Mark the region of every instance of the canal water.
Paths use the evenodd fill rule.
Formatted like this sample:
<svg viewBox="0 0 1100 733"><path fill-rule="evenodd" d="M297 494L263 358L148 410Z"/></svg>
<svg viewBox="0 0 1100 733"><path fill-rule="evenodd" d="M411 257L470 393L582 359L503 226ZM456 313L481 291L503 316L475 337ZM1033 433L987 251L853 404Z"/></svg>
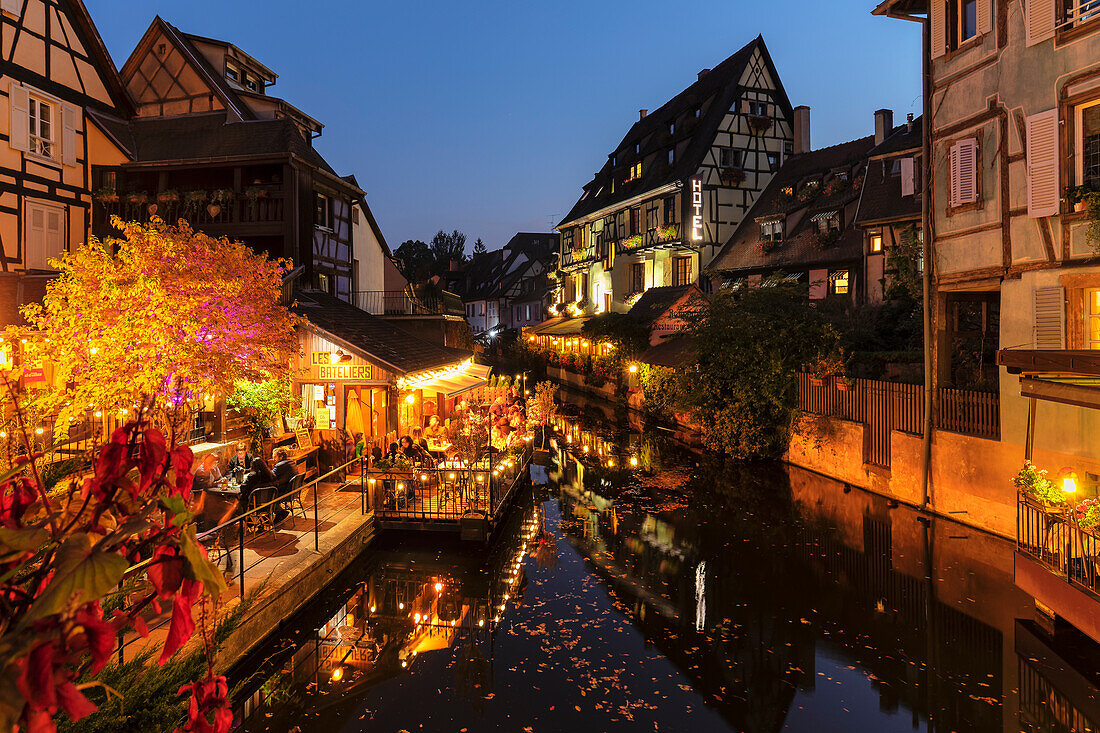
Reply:
<svg viewBox="0 0 1100 733"><path fill-rule="evenodd" d="M244 731L814 731L1091 731L1100 720L1095 663L1100 649L1071 629L1049 623L1013 582L1013 545L1001 539L906 508L809 472L777 465L724 465L687 452L663 433L595 410L563 421L547 466L533 466L534 487L522 495L489 548L385 537L234 672L237 722Z"/></svg>

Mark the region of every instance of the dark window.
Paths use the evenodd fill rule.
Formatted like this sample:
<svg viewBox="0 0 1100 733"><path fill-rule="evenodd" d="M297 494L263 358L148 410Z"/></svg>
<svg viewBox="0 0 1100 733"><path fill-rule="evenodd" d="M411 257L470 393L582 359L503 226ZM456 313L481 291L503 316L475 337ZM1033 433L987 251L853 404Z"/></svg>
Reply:
<svg viewBox="0 0 1100 733"><path fill-rule="evenodd" d="M674 156L675 158L674 148L670 148L668 151L668 163L671 167L674 163Z"/></svg>
<svg viewBox="0 0 1100 733"><path fill-rule="evenodd" d="M640 208L636 207L630 210L630 228L631 226L630 234L633 235L641 233L641 212Z"/></svg>
<svg viewBox="0 0 1100 733"><path fill-rule="evenodd" d="M691 281L691 257L679 257L674 259L673 286L679 286L688 285Z"/></svg>
<svg viewBox="0 0 1100 733"><path fill-rule="evenodd" d="M741 168L741 151L730 147L724 147L720 149L719 164L721 168Z"/></svg>
<svg viewBox="0 0 1100 733"><path fill-rule="evenodd" d="M965 0L961 3L960 14L960 42L964 42L977 35L977 0Z"/></svg>
<svg viewBox="0 0 1100 733"><path fill-rule="evenodd" d="M779 167L779 157L777 153L768 153L767 158L769 166L769 170L773 172L777 171Z"/></svg>
<svg viewBox="0 0 1100 733"><path fill-rule="evenodd" d="M333 220L332 201L330 197L320 193L315 193L315 226L329 229L333 229Z"/></svg>
<svg viewBox="0 0 1100 733"><path fill-rule="evenodd" d="M669 196L664 199L664 222L666 226L677 222L676 200L674 196Z"/></svg>
<svg viewBox="0 0 1100 733"><path fill-rule="evenodd" d="M635 263L632 265L631 278L631 293L641 293L644 289L645 271L645 267L644 263Z"/></svg>

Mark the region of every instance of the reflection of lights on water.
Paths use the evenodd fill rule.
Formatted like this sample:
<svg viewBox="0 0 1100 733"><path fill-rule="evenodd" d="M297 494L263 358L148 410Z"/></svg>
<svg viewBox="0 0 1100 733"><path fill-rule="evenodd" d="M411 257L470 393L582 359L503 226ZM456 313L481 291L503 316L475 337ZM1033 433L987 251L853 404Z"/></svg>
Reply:
<svg viewBox="0 0 1100 733"><path fill-rule="evenodd" d="M336 667L332 673L332 681L339 682L343 677L344 672L342 667Z"/></svg>
<svg viewBox="0 0 1100 733"><path fill-rule="evenodd" d="M376 611L376 606L372 605L370 608L371 613L375 613Z"/></svg>
<svg viewBox="0 0 1100 733"><path fill-rule="evenodd" d="M443 588L443 584L440 582L436 582L434 588L437 593L441 592Z"/></svg>
<svg viewBox="0 0 1100 733"><path fill-rule="evenodd" d="M406 605L402 602L403 603L399 603L399 610L403 610L405 606Z"/></svg>
<svg viewBox="0 0 1100 733"><path fill-rule="evenodd" d="M407 662L405 661L401 661L401 666L402 668L406 668L407 666Z"/></svg>
<svg viewBox="0 0 1100 733"><path fill-rule="evenodd" d="M479 627L483 627L484 625L484 619L479 619L478 624Z"/></svg>

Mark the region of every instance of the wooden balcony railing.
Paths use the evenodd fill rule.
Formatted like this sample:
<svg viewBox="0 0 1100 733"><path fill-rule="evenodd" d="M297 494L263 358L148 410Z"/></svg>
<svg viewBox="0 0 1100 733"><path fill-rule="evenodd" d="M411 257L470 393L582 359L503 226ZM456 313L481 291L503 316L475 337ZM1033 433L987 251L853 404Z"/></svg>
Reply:
<svg viewBox="0 0 1100 733"><path fill-rule="evenodd" d="M459 295L445 291L438 295L415 296L404 291L354 291L353 302L357 308L375 315L391 317L443 315L464 316L464 307Z"/></svg>

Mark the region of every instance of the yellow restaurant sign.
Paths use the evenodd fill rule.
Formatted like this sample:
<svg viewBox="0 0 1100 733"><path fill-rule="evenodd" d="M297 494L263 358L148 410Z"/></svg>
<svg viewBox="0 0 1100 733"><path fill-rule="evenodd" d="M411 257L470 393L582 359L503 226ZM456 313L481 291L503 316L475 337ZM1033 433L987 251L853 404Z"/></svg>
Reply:
<svg viewBox="0 0 1100 733"><path fill-rule="evenodd" d="M324 381L337 380L372 380L372 368L371 364L341 362L339 354L331 352L323 352L313 351L310 362L312 376L316 379Z"/></svg>

